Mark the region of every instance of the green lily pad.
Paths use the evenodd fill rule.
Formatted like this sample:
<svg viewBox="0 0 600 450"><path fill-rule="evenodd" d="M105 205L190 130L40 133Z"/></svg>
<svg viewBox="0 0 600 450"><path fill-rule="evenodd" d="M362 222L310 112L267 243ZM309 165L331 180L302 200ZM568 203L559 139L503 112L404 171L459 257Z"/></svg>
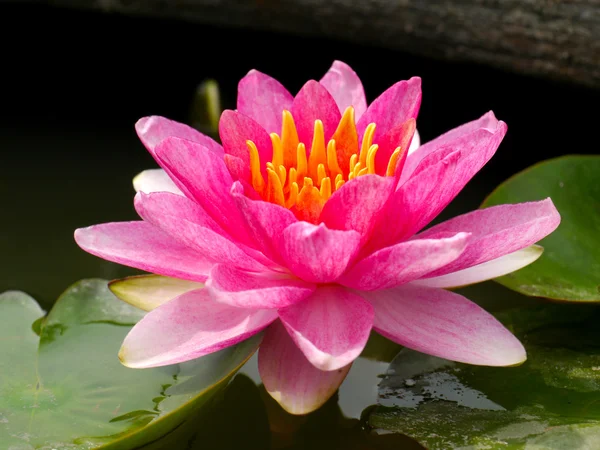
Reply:
<svg viewBox="0 0 600 450"><path fill-rule="evenodd" d="M174 429L208 402L257 349L260 336L206 357L183 364L150 369L129 369L120 364L117 354L122 341L130 329L145 313L117 299L108 289L105 280L84 280L75 284L62 295L46 318L40 323L43 312L33 299L21 292L8 292L0 295L0 448L15 450L46 449L133 449L153 441Z"/></svg>
<svg viewBox="0 0 600 450"><path fill-rule="evenodd" d="M482 206L486 207L506 203L514 203L539 200L550 197L561 215L561 223L555 231L539 243L545 250L543 255L533 264L513 273L496 279L499 283L524 294L558 300L600 302L600 232L600 156L567 156L539 163L514 176L499 186L484 202Z"/></svg>
<svg viewBox="0 0 600 450"><path fill-rule="evenodd" d="M525 344L529 359L520 367L498 368L461 364L403 349L391 365L388 375L379 385L379 405L368 417L369 426L408 435L430 449L553 449L600 448L600 329L597 325L600 318L600 309L593 305L545 304L532 307L501 312L496 315Z"/></svg>

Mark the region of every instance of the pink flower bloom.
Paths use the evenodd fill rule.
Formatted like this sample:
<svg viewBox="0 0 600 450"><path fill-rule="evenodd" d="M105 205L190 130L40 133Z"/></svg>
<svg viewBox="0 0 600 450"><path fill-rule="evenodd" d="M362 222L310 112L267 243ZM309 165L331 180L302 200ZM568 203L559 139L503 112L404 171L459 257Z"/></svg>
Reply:
<svg viewBox="0 0 600 450"><path fill-rule="evenodd" d="M239 83L237 110L222 113L219 129L223 146L187 126L158 116L143 118L135 125L139 136L162 169L147 170L134 179L136 209L143 220L96 225L75 231L75 240L84 250L105 259L164 276L164 286L152 276L153 287L137 294L137 305L151 311L129 332L119 356L128 367L142 368L173 364L210 354L265 330L258 357L260 374L268 392L289 412L303 414L320 407L336 390L365 345L372 329L400 344L435 356L478 365L501 366L519 364L527 358L522 344L491 315L462 296L444 289L491 279L512 272L536 260L543 250L533 244L556 229L561 219L551 200L500 206L474 211L422 231L495 153L508 128L490 112L423 145L413 145L421 96L420 78L397 82L368 106L361 82L349 66L337 60L320 81L309 80L295 97L274 79L253 69Z"/></svg>

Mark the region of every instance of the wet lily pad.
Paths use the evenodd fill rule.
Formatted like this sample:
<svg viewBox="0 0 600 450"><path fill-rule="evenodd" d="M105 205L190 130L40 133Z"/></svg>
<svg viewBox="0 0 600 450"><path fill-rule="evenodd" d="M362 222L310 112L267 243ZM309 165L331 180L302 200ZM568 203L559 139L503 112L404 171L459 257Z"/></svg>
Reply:
<svg viewBox="0 0 600 450"><path fill-rule="evenodd" d="M486 207L506 203L513 203L538 200L551 197L561 215L561 224L554 232L539 243L546 250L538 261L514 273L498 278L496 281L512 289L528 295L544 297L558 300L600 302L600 219L600 156L566 156L537 164L514 176L499 186L485 201L482 206Z"/></svg>
<svg viewBox="0 0 600 450"><path fill-rule="evenodd" d="M21 292L6 292L0 296L0 447L15 450L46 449L133 449L156 440L171 431L206 404L257 349L260 335L236 346L188 363L152 369L129 369L120 364L117 354L122 341L129 330L145 313L117 299L108 289L105 280L84 280L75 284L64 293L44 320L39 322L44 313L32 298Z"/></svg>
<svg viewBox="0 0 600 450"><path fill-rule="evenodd" d="M372 427L405 434L415 439L430 449L551 449L600 448L600 329L597 325L600 315L600 309L592 305L545 304L528 308L505 311L497 314L498 318L522 340L528 351L528 360L520 367L496 368L460 364L403 349L392 363L388 374L379 387L379 403L367 420Z"/></svg>

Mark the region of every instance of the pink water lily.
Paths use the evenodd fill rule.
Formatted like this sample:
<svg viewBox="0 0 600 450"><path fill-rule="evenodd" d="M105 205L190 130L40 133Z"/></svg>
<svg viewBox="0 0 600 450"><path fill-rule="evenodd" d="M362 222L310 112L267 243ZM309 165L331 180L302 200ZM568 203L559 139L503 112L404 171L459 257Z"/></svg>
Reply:
<svg viewBox="0 0 600 450"><path fill-rule="evenodd" d="M207 355L264 331L258 356L259 370L266 390L290 413L304 414L321 406L337 389L365 345L372 329L400 344L425 353L470 364L500 366L520 364L527 356L521 343L489 313L457 293L445 289L495 278L532 263L543 250L534 244L557 228L561 219L551 200L498 206L474 211L423 230L495 153L508 128L490 112L419 147L415 124L421 100L421 79L397 82L368 106L359 76L347 65L337 60L320 81L309 80L294 97L276 80L253 69L239 83L237 110L224 111L218 124L222 145L186 125L155 116L143 118L135 125L138 135L162 169L146 170L135 178L135 208L143 220L95 225L75 231L76 241L83 249L102 258L156 274L115 282L112 290L125 300L150 312L128 333L119 355L126 367L145 368L177 363Z"/></svg>

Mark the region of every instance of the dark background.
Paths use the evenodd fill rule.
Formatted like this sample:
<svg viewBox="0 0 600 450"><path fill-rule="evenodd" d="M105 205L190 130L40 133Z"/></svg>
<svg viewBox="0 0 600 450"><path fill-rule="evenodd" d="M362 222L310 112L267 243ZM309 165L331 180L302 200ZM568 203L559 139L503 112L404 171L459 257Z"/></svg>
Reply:
<svg viewBox="0 0 600 450"><path fill-rule="evenodd" d="M294 94L308 78L320 79L335 58L350 64L363 80L369 102L396 81L417 75L423 78L423 101L417 125L423 142L493 109L497 117L507 122L509 131L497 154L449 208L448 214L475 208L495 186L513 174L537 162L564 154L598 153L597 136L599 91L509 73L472 64L436 61L402 53L341 42L236 29L227 29L177 21L139 18L28 5L0 4L0 35L3 43L0 70L0 148L2 153L0 187L1 220L0 237L0 290L17 289L29 292L47 307L66 286L79 279L92 277L115 278L132 272L87 254L74 245L73 229L102 222L134 220L132 178L139 172L156 164L138 141L133 128L136 119L153 113L188 123L191 100L197 84L208 77L219 81L225 107L234 107L238 79L253 67L277 78Z"/></svg>

